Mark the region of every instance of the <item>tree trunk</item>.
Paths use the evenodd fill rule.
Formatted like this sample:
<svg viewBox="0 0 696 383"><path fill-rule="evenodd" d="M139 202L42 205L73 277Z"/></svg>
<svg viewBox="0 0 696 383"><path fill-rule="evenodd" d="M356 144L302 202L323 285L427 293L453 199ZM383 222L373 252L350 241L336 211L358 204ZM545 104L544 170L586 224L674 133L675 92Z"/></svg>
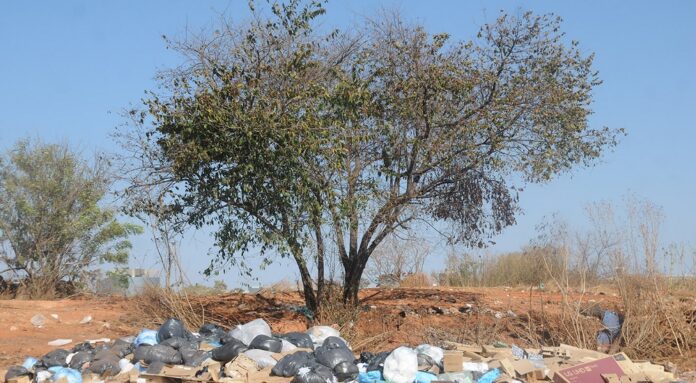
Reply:
<svg viewBox="0 0 696 383"><path fill-rule="evenodd" d="M303 257L301 248L295 244L291 244L290 247L293 256L299 269L303 287L303 293L306 307L314 313L318 308L318 304L317 297L314 291L311 275L308 269L304 258Z"/></svg>

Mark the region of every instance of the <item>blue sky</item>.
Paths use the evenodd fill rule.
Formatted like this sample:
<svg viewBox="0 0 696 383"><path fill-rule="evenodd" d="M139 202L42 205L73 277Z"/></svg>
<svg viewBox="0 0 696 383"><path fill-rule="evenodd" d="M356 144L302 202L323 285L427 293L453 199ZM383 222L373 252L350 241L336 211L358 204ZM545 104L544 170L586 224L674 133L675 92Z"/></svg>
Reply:
<svg viewBox="0 0 696 383"><path fill-rule="evenodd" d="M518 224L497 237L492 251L516 250L534 236L534 226L555 211L572 224L583 222L583 207L594 200L617 200L627 193L634 193L663 207L666 217L663 233L664 242L680 241L688 243L696 234L692 216L696 211L696 151L691 148L696 140L696 82L693 69L696 65L696 1L623 1L333 1L327 5L328 13L322 22L326 27L351 25L375 14L380 8L397 9L408 19L421 22L433 32L447 32L456 38L471 39L480 25L495 18L500 10L514 13L529 10L540 13L552 12L564 18L563 29L571 39L579 40L583 51L596 53L595 67L605 83L596 89L592 125L626 129L628 134L613 153L608 153L595 167L577 170L543 185L529 185L520 197L524 214L519 217ZM213 25L222 14L239 21L248 17L247 1L44 1L10 0L0 4L0 149L8 149L19 137L39 137L45 141L64 141L85 152L114 150L109 135L120 122L119 111L131 104L137 104L146 89L153 89L155 71L177 65L181 58L166 48L161 35L175 37ZM206 231L189 235L180 249L192 281L204 281L197 272L205 268L210 241ZM283 261L261 274L263 282L284 278L295 279L294 266ZM152 252L146 237L135 239L135 264L150 265ZM241 281L234 271L223 278L231 285L238 285ZM430 265L437 265L443 254L435 254Z"/></svg>

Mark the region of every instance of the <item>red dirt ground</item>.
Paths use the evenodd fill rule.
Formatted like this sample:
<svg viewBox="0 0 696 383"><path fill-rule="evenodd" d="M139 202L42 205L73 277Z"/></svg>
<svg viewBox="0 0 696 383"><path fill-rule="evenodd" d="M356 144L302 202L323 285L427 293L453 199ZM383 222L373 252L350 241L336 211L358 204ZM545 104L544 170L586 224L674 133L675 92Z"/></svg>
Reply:
<svg viewBox="0 0 696 383"><path fill-rule="evenodd" d="M537 335L544 337L544 318L557 317L561 311L562 294L540 291L521 288L478 288L474 289L442 288L432 289L400 288L396 289L366 289L360 293L363 304L358 323L348 321L341 326L342 334L350 340L355 350L385 350L403 344L417 344L444 340L489 343L500 341L526 346L532 345L531 339ZM112 297L108 298L85 298L44 301L0 300L0 368L21 362L27 356L38 357L55 348L46 343L59 338L73 339L73 343L64 348L86 340L106 337L113 339L127 335L134 335L144 326L155 328L159 325L154 314L138 312L139 305L134 300ZM260 317L268 321L275 332L305 330L309 324L308 319L291 308L302 305L302 298L295 292L281 292L263 291L258 294L230 294L197 298L196 306L204 307L207 320L230 326ZM607 308L616 308L620 303L618 296L610 290L596 290L581 296L572 297L585 302L596 302ZM41 314L46 317L44 328L36 328L29 321L34 314ZM529 329L525 318L540 319L541 328ZM696 368L683 360L674 360L684 368ZM78 323L88 314L94 319L88 324ZM474 309L469 313L461 313L469 304ZM58 314L59 320L52 319L50 314Z"/></svg>

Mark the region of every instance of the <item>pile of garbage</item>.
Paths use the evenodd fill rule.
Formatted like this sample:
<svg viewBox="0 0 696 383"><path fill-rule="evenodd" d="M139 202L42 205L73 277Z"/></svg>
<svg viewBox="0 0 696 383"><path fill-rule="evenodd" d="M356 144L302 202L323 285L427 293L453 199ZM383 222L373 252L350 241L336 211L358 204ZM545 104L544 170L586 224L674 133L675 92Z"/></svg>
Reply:
<svg viewBox="0 0 696 383"><path fill-rule="evenodd" d="M521 348L500 343L488 346L471 346L446 342L443 348L425 344L413 348L402 346L388 352L363 352L356 356L349 345L333 327L315 326L306 331L275 334L264 320L257 319L228 331L214 324L205 324L196 332L190 332L179 319L169 319L157 330L144 329L136 336L122 338L115 341L103 340L83 342L70 349L56 349L38 359L30 357L20 366L12 366L6 371L5 381L11 383L46 382L71 383L94 382L168 382L172 381L237 383L258 382L334 383L341 382L377 383L381 382L402 383L456 382L471 383L553 381L557 383L594 382L600 383L643 382L669 382L674 380L673 367L632 361L624 354L610 355L563 345L535 350Z"/></svg>

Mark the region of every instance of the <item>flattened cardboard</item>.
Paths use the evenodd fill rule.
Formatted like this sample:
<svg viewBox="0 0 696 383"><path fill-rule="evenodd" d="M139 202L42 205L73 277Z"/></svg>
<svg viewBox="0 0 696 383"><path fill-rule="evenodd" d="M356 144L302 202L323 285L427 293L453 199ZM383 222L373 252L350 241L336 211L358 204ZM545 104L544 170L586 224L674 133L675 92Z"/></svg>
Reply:
<svg viewBox="0 0 696 383"><path fill-rule="evenodd" d="M258 366L256 362L244 354L239 354L236 358L231 361L224 366L225 375L234 379L239 379L244 381L248 379L249 374L258 371Z"/></svg>
<svg viewBox="0 0 696 383"><path fill-rule="evenodd" d="M616 374L619 379L626 375L614 358L611 356L559 370L554 373L554 382L559 383L605 383L602 374Z"/></svg>
<svg viewBox="0 0 696 383"><path fill-rule="evenodd" d="M450 350L444 352L443 362L444 372L457 372L462 370L464 361L464 357L461 351L448 351Z"/></svg>

